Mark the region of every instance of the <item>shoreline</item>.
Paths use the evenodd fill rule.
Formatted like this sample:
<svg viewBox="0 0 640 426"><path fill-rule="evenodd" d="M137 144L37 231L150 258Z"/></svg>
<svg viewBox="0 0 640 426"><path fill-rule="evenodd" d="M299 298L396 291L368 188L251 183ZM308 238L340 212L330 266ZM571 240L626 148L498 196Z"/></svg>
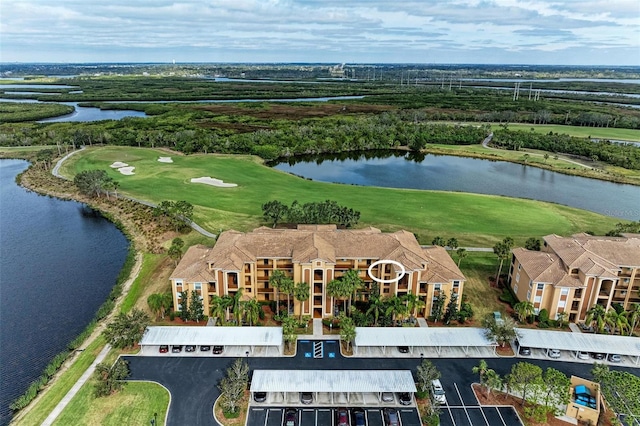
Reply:
<svg viewBox="0 0 640 426"><path fill-rule="evenodd" d="M45 196L55 197L61 200L71 200L82 203L100 212L102 216L122 232L130 244L129 249L134 257L135 261L123 283L120 295L115 299L113 307L107 316L96 322L91 332L76 349L71 352L60 367L47 383L43 390L39 391L33 400L26 406L13 414L9 425L16 424L32 411L51 390L64 374L78 359L81 353L99 337L108 323L118 314L123 302L126 298L133 282L137 279L141 270L143 261L143 247L149 244L144 241L144 236L137 230L133 224L103 206L89 202L81 197L74 196L73 193L44 187L33 182L31 174L35 174L39 171L45 172L51 179L50 184L60 184L56 180L71 184L70 182L53 175L51 170L37 170L32 158L13 156L12 159L17 159L29 162L28 168L16 176L16 183L27 190ZM126 259L120 270L121 274L127 266ZM95 318L85 326L90 327ZM112 288L118 285L117 280ZM61 402L64 395L60 395ZM100 346L101 350L106 344Z"/></svg>

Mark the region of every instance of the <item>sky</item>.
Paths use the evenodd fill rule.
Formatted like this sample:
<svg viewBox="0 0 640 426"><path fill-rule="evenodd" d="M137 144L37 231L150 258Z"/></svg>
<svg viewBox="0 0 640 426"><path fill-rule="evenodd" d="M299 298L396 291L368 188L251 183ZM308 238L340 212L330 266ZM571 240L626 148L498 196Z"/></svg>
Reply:
<svg viewBox="0 0 640 426"><path fill-rule="evenodd" d="M580 65L640 65L640 0L449 0L100 0L1 0L0 5L0 62L167 62L310 62L333 63L422 63L426 64L455 63Z"/></svg>

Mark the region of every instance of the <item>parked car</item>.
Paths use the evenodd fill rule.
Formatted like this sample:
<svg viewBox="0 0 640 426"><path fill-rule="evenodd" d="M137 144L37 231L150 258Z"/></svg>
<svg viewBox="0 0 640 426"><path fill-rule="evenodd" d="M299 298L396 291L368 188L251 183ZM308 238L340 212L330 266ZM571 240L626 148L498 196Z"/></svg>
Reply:
<svg viewBox="0 0 640 426"><path fill-rule="evenodd" d="M182 350L182 345L172 345L172 353L180 353Z"/></svg>
<svg viewBox="0 0 640 426"><path fill-rule="evenodd" d="M336 413L336 426L350 426L349 418L347 409L345 408L339 408Z"/></svg>
<svg viewBox="0 0 640 426"><path fill-rule="evenodd" d="M437 379L432 381L432 390L434 397L435 401L442 405L447 403L445 392L439 379Z"/></svg>
<svg viewBox="0 0 640 426"><path fill-rule="evenodd" d="M185 351L188 352L194 352L195 350L195 346L193 345L189 345L185 346Z"/></svg>
<svg viewBox="0 0 640 426"><path fill-rule="evenodd" d="M603 360L605 358L605 354L601 353L591 353L591 357L597 360Z"/></svg>
<svg viewBox="0 0 640 426"><path fill-rule="evenodd" d="M300 402L304 404L311 404L313 401L313 396L311 392L301 392L300 395Z"/></svg>
<svg viewBox="0 0 640 426"><path fill-rule="evenodd" d="M285 410L285 419L283 425L286 426L298 426L298 410L293 408L289 408Z"/></svg>
<svg viewBox="0 0 640 426"><path fill-rule="evenodd" d="M386 426L399 426L399 420L397 411L394 409L389 408L385 408L383 411L383 415L385 423Z"/></svg>
<svg viewBox="0 0 640 426"><path fill-rule="evenodd" d="M588 360L589 358L589 354L586 352L580 351L579 353L578 351L577 357L582 360Z"/></svg>
<svg viewBox="0 0 640 426"><path fill-rule="evenodd" d="M548 352L548 356L555 359L560 358L561 354L560 350L556 349L549 349Z"/></svg>
<svg viewBox="0 0 640 426"><path fill-rule="evenodd" d="M224 346L216 345L217 346L213 346L213 354L219 355L217 354L222 354L224 350Z"/></svg>
<svg viewBox="0 0 640 426"><path fill-rule="evenodd" d="M207 345L201 345L200 347L200 351L202 352L206 352L211 350L211 346Z"/></svg>
<svg viewBox="0 0 640 426"><path fill-rule="evenodd" d="M381 396L381 400L384 402L392 402L394 401L394 397L392 392L383 392Z"/></svg>
<svg viewBox="0 0 640 426"><path fill-rule="evenodd" d="M621 362L621 356L616 354L611 354L608 356L608 360L611 362L617 363Z"/></svg>
<svg viewBox="0 0 640 426"><path fill-rule="evenodd" d="M405 405L410 405L412 402L412 395L408 392L403 392L398 395L398 397L400 404Z"/></svg>
<svg viewBox="0 0 640 426"><path fill-rule="evenodd" d="M579 326L582 331L586 333L594 333L595 331L593 327L584 323L579 323Z"/></svg>
<svg viewBox="0 0 640 426"><path fill-rule="evenodd" d="M519 351L520 355L527 356L531 355L531 348L522 346L522 347L519 348Z"/></svg>
<svg viewBox="0 0 640 426"><path fill-rule="evenodd" d="M353 422L352 422L354 426L366 426L366 422L365 413L363 409L361 408L354 408L351 410L352 414Z"/></svg>
<svg viewBox="0 0 640 426"><path fill-rule="evenodd" d="M266 400L266 396L267 396L266 392L255 392L254 395L254 401L259 403L267 401Z"/></svg>
<svg viewBox="0 0 640 426"><path fill-rule="evenodd" d="M404 354L409 352L409 347L407 346L398 346L398 350L399 352Z"/></svg>
<svg viewBox="0 0 640 426"><path fill-rule="evenodd" d="M159 349L159 352L162 353L167 353L169 349L168 345L161 345Z"/></svg>

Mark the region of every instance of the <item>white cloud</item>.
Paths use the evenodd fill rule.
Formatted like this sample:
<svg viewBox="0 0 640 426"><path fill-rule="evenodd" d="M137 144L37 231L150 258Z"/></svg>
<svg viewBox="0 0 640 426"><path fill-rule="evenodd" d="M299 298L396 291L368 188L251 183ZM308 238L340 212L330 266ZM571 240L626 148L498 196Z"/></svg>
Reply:
<svg viewBox="0 0 640 426"><path fill-rule="evenodd" d="M260 52L261 61L328 61L413 62L428 53L430 62L468 62L478 60L468 52L491 51L491 62L515 63L527 58L537 63L544 62L544 52L573 51L567 56L580 63L614 63L638 65L640 61L640 3L635 0L555 0L468 0L391 2L386 0L111 0L107 2L93 0L3 0L0 4L0 36L2 61L57 61L64 62L92 60L102 51L102 61L117 61L134 56L136 50L142 50L138 60L166 60L167 54L189 61L209 60L219 50L228 61L247 61L247 52ZM549 55L549 63L556 63L562 55ZM594 55L599 49L606 50L606 55ZM635 58L630 51L639 53Z"/></svg>

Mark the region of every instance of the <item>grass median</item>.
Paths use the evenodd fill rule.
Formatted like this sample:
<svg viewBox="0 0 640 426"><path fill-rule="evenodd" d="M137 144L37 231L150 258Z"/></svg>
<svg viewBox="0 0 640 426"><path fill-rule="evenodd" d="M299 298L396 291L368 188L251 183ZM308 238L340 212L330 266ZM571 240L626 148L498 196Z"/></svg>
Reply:
<svg viewBox="0 0 640 426"><path fill-rule="evenodd" d="M518 244L522 244L526 238L554 233L565 235L585 231L590 231L600 234L612 229L619 220L590 212L551 203L497 196L452 192L395 189L324 183L307 180L264 166L258 158L247 156L194 155L187 156L171 155L173 163L160 163L157 158L169 156L166 151L126 147L104 147L85 150L72 157L65 163L63 173L70 177L83 170L102 169L119 182L119 191L133 197L157 203L166 200L185 200L194 205L194 220L207 229L215 233L231 228L246 231L262 225L261 204L271 200L278 200L288 205L296 199L301 203L331 199L361 212L360 226L374 226L386 231L405 229L415 233L422 243L429 243L437 235L447 238L456 237L462 245L479 246L491 246L506 236L512 236ZM190 179L208 176L238 185L237 187L225 188L190 182ZM124 175L109 166L115 162L123 162L135 168L133 175Z"/></svg>

